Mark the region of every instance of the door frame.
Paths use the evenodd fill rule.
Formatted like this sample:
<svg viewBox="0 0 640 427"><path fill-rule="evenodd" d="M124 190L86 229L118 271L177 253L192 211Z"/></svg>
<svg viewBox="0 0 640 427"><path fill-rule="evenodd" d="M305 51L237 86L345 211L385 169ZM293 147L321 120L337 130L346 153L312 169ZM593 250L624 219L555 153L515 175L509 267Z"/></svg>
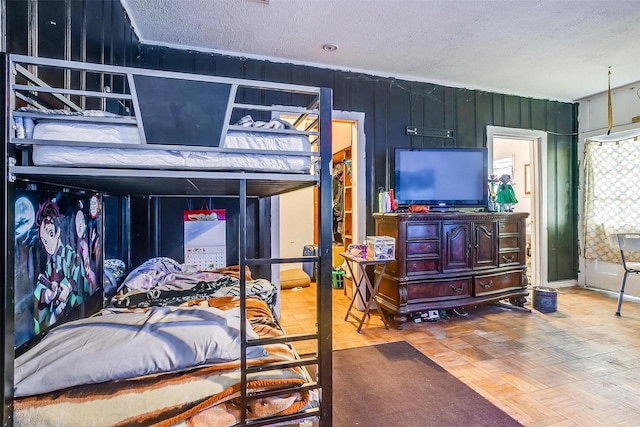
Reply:
<svg viewBox="0 0 640 427"><path fill-rule="evenodd" d="M364 130L365 112L360 112L350 111L334 110L332 113L332 120L337 120L350 122L354 125L356 133L352 139L352 196L353 194L352 208L353 212L352 217L353 222L352 227L352 239L354 243L364 243L366 238L366 142L366 138ZM357 277L352 278L352 284L359 283L361 274L358 268L353 274ZM364 306L360 300L357 300L357 310L364 310ZM367 292L363 283L359 292Z"/></svg>
<svg viewBox="0 0 640 427"><path fill-rule="evenodd" d="M355 243L361 243L365 241L366 233L366 142L364 128L365 113L334 110L332 116L333 120L347 121L354 123L356 134L352 141L352 194L354 195L353 212L353 227L352 238Z"/></svg>
<svg viewBox="0 0 640 427"><path fill-rule="evenodd" d="M487 134L487 142L489 170L492 170L493 154L493 138L500 138L532 141L531 164L532 197L531 220L532 226L531 230L532 248L531 261L532 259L533 281L532 286L546 286L548 282L548 235L547 226L548 222L546 209L548 196L546 191L547 185L547 132L542 131L503 127L488 125L486 130Z"/></svg>
<svg viewBox="0 0 640 427"><path fill-rule="evenodd" d="M367 213L366 194L366 137L364 129L365 112L332 110L332 120L348 121L353 123L355 135L352 139L352 174L353 216L353 226L352 233L353 241L360 243L365 241L366 235L366 217ZM280 254L281 245L280 238L280 197L276 196L272 198L271 209L271 253ZM273 265L272 270L272 278L274 282L279 283L280 271L280 265ZM358 270L352 283L359 283L360 275ZM362 304L359 300L357 309L364 310L364 306L360 307ZM272 114L272 118L279 118L281 113ZM365 293L365 288L360 290ZM313 220L310 225L313 226Z"/></svg>

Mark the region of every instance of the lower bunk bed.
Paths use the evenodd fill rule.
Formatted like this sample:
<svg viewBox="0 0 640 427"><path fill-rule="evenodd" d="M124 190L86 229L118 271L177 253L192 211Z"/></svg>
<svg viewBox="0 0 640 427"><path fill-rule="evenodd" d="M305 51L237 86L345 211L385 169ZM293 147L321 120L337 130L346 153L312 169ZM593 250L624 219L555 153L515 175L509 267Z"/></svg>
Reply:
<svg viewBox="0 0 640 427"><path fill-rule="evenodd" d="M19 426L105 426L196 426L219 427L236 425L242 421L241 406L241 322L239 284L234 270L199 272L189 271L166 257L148 261L129 274L108 306L93 316L65 323L51 329L42 340L15 360L14 381L14 425ZM304 367L295 366L284 368L267 368L246 374L247 395L257 392L282 389L283 393L247 400L246 420L299 413L318 404L316 392L302 386L313 381ZM247 277L246 285L246 330L248 339L273 338L284 335L272 310L277 291L269 281ZM247 367L299 360L298 355L288 343L246 346Z"/></svg>

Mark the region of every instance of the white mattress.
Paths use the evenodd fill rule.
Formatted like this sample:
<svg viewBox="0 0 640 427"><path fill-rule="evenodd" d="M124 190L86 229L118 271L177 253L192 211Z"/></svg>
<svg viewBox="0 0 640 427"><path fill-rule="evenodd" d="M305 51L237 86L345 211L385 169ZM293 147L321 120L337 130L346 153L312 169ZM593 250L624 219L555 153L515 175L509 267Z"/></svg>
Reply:
<svg viewBox="0 0 640 427"><path fill-rule="evenodd" d="M229 170L263 171L270 172L309 172L311 162L309 156L283 156L277 151L310 151L310 143L306 137L299 135L230 131L220 147L252 150L273 150L274 154L229 153L205 151L191 151L187 148L179 151L168 151L153 149L143 149L36 145L33 146L33 160L35 165L44 166L104 167L122 168L126 167L147 168ZM138 129L135 125L112 125L39 120L33 131L33 138L44 140L90 141L120 144L140 144Z"/></svg>

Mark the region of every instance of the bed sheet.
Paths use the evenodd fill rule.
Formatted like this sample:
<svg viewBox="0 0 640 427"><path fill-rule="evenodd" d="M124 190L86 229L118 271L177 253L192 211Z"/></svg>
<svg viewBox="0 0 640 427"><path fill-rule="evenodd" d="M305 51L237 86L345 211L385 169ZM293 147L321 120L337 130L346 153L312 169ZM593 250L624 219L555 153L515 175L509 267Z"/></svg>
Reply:
<svg viewBox="0 0 640 427"><path fill-rule="evenodd" d="M280 172L309 172L311 163L310 158L306 156L284 156L277 153L283 151L310 151L310 144L308 138L298 135L250 132L251 127L266 127L263 122L250 121L246 127L248 131L230 130L220 147L224 148L250 150L272 150L275 154L262 154L194 151L187 148L173 151L152 149L120 148L33 145L33 163L42 166L104 167L168 168L175 169L242 170ZM25 136L42 140L103 142L117 144L141 145L139 133L136 125L73 122L44 119L38 121L30 132L22 132Z"/></svg>
<svg viewBox="0 0 640 427"><path fill-rule="evenodd" d="M227 171L234 170L269 172L309 173L311 164L310 159L305 157L287 157L275 155L255 154L245 154L193 151L167 151L159 150L71 147L35 145L33 149L33 156L34 164L38 166L95 167L153 169L182 169Z"/></svg>
<svg viewBox="0 0 640 427"><path fill-rule="evenodd" d="M232 426L240 421L240 412L238 407L240 372L238 359L215 364L207 363L191 368L168 372L158 372L136 377L110 381L95 378L85 383L62 389L24 396L14 399L14 425L19 426L46 425L77 426L80 419L85 426L156 425L161 426L185 425L194 426L221 427ZM55 356L61 358L56 364L73 370L76 365L71 365L86 356L85 365L97 367L107 364L127 364L134 360L143 359L145 354L159 354L154 346L141 353L137 350L140 346L128 346L114 362L111 352L102 352L97 348L92 352L87 348L73 352L58 351ZM297 413L310 403L310 393L303 391L250 401L249 418ZM302 385L309 380L306 370L299 368L289 368L252 373L247 376L249 392ZM247 315L252 329L259 337L275 337L283 335L265 302L250 297L247 301ZM203 310L208 313L238 310L239 299L235 297L220 297L188 302L184 310ZM278 361L295 360L296 356L289 346L282 344L262 346L262 356L249 359L247 364L252 365ZM89 328L84 332L99 342L104 334L95 334L95 327L70 322L66 328L76 329L73 333L80 334L84 328ZM35 366L46 358L46 352L40 350L39 344L23 356L36 357L28 362ZM156 313L158 308L143 310L133 310L132 314ZM142 322L146 334L154 334L154 329L148 323ZM104 322L127 314L104 314ZM40 375L32 384L47 382ZM165 335L172 328L170 323L163 331ZM17 375L19 384L25 381L22 375ZM187 352L179 351L179 356L185 358ZM182 346L187 338L180 335ZM16 360L16 364L23 364L24 360ZM141 333L131 329L130 334ZM42 375L37 369L33 374ZM90 325L96 322L84 322Z"/></svg>

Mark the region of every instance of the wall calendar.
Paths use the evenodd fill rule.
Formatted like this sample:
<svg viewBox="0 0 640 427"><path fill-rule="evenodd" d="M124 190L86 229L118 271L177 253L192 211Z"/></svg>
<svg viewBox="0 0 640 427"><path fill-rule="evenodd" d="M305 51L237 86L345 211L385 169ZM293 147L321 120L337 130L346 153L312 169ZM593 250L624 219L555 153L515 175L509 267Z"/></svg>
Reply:
<svg viewBox="0 0 640 427"><path fill-rule="evenodd" d="M211 270L226 266L226 234L225 209L203 209L201 210L185 210L183 215L184 227L184 252L185 264L194 266L200 270Z"/></svg>

